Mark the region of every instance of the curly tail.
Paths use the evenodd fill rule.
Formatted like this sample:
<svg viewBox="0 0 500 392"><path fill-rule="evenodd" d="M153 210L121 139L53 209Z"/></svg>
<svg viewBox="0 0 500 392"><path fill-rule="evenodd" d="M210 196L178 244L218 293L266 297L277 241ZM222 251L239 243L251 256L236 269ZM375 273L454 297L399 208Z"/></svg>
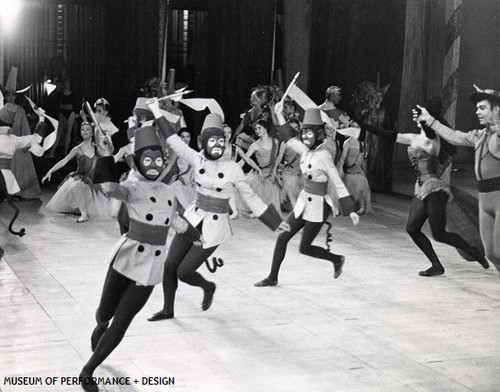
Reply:
<svg viewBox="0 0 500 392"><path fill-rule="evenodd" d="M332 236L331 232L332 224L328 221L323 222L327 225L326 234L326 245L329 252L330 252L330 244L332 241Z"/></svg>
<svg viewBox="0 0 500 392"><path fill-rule="evenodd" d="M205 263L207 268L211 273L215 273L218 267L222 267L224 264L223 259L219 258L215 257L212 257L213 266L211 266L209 260L205 260Z"/></svg>
<svg viewBox="0 0 500 392"><path fill-rule="evenodd" d="M24 236L26 233L24 228L22 228L18 231L13 230L13 225L19 214L19 209L14 203L11 197L7 191L7 187L4 176L0 173L0 202L4 196L10 206L15 210L14 215L11 220L9 224L8 229L11 233L20 237Z"/></svg>

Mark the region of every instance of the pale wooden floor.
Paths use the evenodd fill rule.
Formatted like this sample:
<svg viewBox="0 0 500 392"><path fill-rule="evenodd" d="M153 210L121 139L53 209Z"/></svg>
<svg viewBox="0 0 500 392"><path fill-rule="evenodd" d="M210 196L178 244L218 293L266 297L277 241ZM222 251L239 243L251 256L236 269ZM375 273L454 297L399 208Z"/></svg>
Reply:
<svg viewBox="0 0 500 392"><path fill-rule="evenodd" d="M333 279L331 266L326 262L302 256L297 252L299 236L291 242L288 256L283 265L279 286L272 288L254 288L253 283L267 275L275 236L256 220L234 221L235 240L222 246L217 253L227 264L211 276L204 268L200 271L219 285L212 308L205 313L200 310L201 290L181 284L177 297L176 319L157 323L148 323L145 318L162 305L161 288L157 287L145 309L137 316L120 346L97 371L97 376L128 376L139 380L144 376L169 376L175 378L175 386L149 387L140 385L100 388L109 391L262 391L443 392L498 392L500 388L500 277L493 267L486 272L478 264L462 261L454 249L436 243L436 249L446 268L446 275L434 278L421 278L416 272L427 267L427 262L405 233L404 228L409 199L383 195L374 195L376 215L364 216L359 228L353 228L347 218L334 220L334 248L347 256L344 274L337 280ZM76 376L90 354L90 334L94 325L94 315L107 268L107 257L119 234L115 221L96 221L76 225L74 216L50 215L39 211L40 203L24 203L17 227L25 226L28 234L20 239L9 235L5 226L12 212L5 203L0 206L0 244L6 251L0 265L0 391L79 391L79 386L4 386L6 376ZM324 243L324 232L318 242Z"/></svg>

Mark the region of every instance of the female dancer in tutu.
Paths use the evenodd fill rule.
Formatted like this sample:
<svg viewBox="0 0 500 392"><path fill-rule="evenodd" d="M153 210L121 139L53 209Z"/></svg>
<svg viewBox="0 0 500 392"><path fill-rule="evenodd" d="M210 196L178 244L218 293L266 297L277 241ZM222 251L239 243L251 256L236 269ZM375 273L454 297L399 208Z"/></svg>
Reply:
<svg viewBox="0 0 500 392"><path fill-rule="evenodd" d="M98 156L95 145L93 143L93 126L87 122L81 123L81 135L83 139L82 143L72 149L67 156L53 166L42 179L42 183L51 179L51 175L56 171L68 164L72 159L76 158L77 162L77 171L69 174L61 184L56 192L46 206L47 211L62 213L74 213L79 212L80 216L76 221L80 223L88 221L90 216L96 216L102 218L109 218L109 200L93 186L93 177L96 160Z"/></svg>

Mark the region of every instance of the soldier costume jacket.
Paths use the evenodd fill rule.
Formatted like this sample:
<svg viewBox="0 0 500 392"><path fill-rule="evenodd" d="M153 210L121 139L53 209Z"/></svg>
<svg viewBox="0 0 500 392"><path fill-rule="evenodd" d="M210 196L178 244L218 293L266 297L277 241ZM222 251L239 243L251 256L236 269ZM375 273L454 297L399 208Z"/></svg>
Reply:
<svg viewBox="0 0 500 392"><path fill-rule="evenodd" d="M305 180L304 188L300 193L293 211L296 218L302 215L302 219L311 222L323 222L325 218L324 215L324 204L325 202L334 210L334 205L332 199L328 193L328 181L332 181L335 190L338 196L343 215L348 215L355 210L355 205L353 197L348 192L337 171L330 153L325 147L325 143L323 143L315 149L310 149L298 140L290 140L287 144L301 155L300 162L300 168Z"/></svg>
<svg viewBox="0 0 500 392"><path fill-rule="evenodd" d="M274 209L269 208L254 192L245 179L245 175L240 166L232 160L222 158L215 160L208 160L202 152L196 152L184 143L176 134L168 137L167 142L175 153L186 160L193 169L193 179L197 188L196 200L188 207L184 215L187 220L195 227L202 223L201 231L205 242L203 247L207 248L219 245L232 235L232 228L229 213L229 200L235 189L239 192L254 214L265 224L273 230L276 230L282 220Z"/></svg>
<svg viewBox="0 0 500 392"><path fill-rule="evenodd" d="M172 187L162 182L146 180L137 170L132 170L126 182L119 183L119 176L112 156L97 159L96 169L95 184L100 184L102 191L108 196L124 202L128 210L130 218L130 229L120 239L113 250L110 261L116 271L144 286L156 285L163 281L163 271L167 250L166 244L169 227L174 226L177 216L174 210L174 203L175 195Z"/></svg>

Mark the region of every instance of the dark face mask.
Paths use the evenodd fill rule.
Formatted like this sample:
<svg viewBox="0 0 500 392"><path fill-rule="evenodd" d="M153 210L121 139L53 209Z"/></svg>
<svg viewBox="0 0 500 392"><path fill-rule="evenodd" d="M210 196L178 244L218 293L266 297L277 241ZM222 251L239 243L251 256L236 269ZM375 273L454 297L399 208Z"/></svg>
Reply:
<svg viewBox="0 0 500 392"><path fill-rule="evenodd" d="M204 153L207 158L211 160L216 160L220 158L224 154L225 148L225 140L224 136L211 136L207 141L204 147Z"/></svg>
<svg viewBox="0 0 500 392"><path fill-rule="evenodd" d="M314 149L323 142L324 138L324 135L322 130L315 130L308 128L307 129L303 129L301 133L301 139L304 144L310 149Z"/></svg>
<svg viewBox="0 0 500 392"><path fill-rule="evenodd" d="M139 172L147 179L153 181L157 179L161 173L163 168L164 163L163 152L157 149L147 149L142 151L139 156L136 160L136 165Z"/></svg>

